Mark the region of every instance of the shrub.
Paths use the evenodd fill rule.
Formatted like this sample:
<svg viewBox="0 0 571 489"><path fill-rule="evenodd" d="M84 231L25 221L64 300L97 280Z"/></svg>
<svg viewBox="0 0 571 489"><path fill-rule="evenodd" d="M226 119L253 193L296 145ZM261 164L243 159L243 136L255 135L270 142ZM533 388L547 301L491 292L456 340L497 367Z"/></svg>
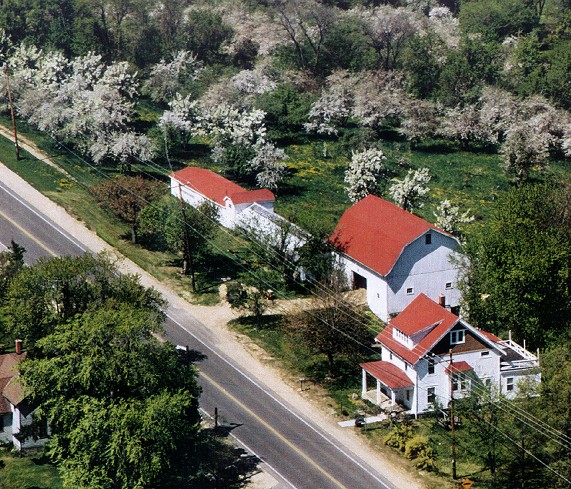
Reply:
<svg viewBox="0 0 571 489"><path fill-rule="evenodd" d="M402 424L397 424L384 440L386 445L396 448L403 452L405 451L407 443L413 436L413 428L411 424L400 423Z"/></svg>
<svg viewBox="0 0 571 489"><path fill-rule="evenodd" d="M422 435L418 435L407 440L405 444L405 456L411 460L415 460L415 466L420 469L425 470L434 470L435 466L435 459L432 447L430 447L428 438Z"/></svg>

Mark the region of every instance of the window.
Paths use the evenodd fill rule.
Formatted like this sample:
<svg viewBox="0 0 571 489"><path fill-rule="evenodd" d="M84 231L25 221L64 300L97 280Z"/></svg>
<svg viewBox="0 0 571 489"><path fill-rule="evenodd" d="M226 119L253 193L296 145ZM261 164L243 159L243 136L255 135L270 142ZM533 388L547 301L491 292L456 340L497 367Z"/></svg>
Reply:
<svg viewBox="0 0 571 489"><path fill-rule="evenodd" d="M406 372L408 370L408 366L406 363L404 365L405 369Z"/></svg>
<svg viewBox="0 0 571 489"><path fill-rule="evenodd" d="M481 357L488 357L490 354L490 352L488 351L482 351L481 353Z"/></svg>
<svg viewBox="0 0 571 489"><path fill-rule="evenodd" d="M485 387L490 388L492 384L492 380L490 378L486 378L484 381L484 383Z"/></svg>
<svg viewBox="0 0 571 489"><path fill-rule="evenodd" d="M414 289L411 287L407 288L406 291L407 295L412 295L414 293Z"/></svg>
<svg viewBox="0 0 571 489"><path fill-rule="evenodd" d="M452 387L453 391L464 391L469 389L470 385L470 380L463 375L465 374L459 373L455 373L457 374L453 374L452 383Z"/></svg>
<svg viewBox="0 0 571 489"><path fill-rule="evenodd" d="M434 404L436 400L435 389L435 387L431 387L427 388L427 402L430 404Z"/></svg>
<svg viewBox="0 0 571 489"><path fill-rule="evenodd" d="M465 330L456 330L450 332L450 343L451 345L460 344L465 342Z"/></svg>
<svg viewBox="0 0 571 489"><path fill-rule="evenodd" d="M393 356L392 351L389 355L390 360L393 360Z"/></svg>
<svg viewBox="0 0 571 489"><path fill-rule="evenodd" d="M435 360L433 359L428 359L428 374L434 374L435 372Z"/></svg>
<svg viewBox="0 0 571 489"><path fill-rule="evenodd" d="M506 378L506 390L509 391L513 391L514 389L514 378L512 377L508 377L510 378Z"/></svg>
<svg viewBox="0 0 571 489"><path fill-rule="evenodd" d="M432 243L432 235L429 233L425 235L425 244L429 245L430 244Z"/></svg>
<svg viewBox="0 0 571 489"><path fill-rule="evenodd" d="M406 400L409 401L410 401L410 390L407 390L406 393Z"/></svg>
<svg viewBox="0 0 571 489"><path fill-rule="evenodd" d="M445 288L448 289L452 289L452 282L448 282L445 284Z"/></svg>

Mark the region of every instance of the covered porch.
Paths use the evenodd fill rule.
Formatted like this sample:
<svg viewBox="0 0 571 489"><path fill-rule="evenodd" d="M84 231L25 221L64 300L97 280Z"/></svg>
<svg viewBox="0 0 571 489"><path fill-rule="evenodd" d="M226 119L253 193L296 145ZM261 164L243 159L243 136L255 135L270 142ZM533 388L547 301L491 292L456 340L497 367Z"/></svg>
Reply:
<svg viewBox="0 0 571 489"><path fill-rule="evenodd" d="M385 411L402 411L410 409L407 405L412 399L412 392L414 384L405 373L392 363L384 361L377 361L359 364L362 368L362 398L378 406ZM368 375L372 376L376 382L375 389L369 390L368 383Z"/></svg>

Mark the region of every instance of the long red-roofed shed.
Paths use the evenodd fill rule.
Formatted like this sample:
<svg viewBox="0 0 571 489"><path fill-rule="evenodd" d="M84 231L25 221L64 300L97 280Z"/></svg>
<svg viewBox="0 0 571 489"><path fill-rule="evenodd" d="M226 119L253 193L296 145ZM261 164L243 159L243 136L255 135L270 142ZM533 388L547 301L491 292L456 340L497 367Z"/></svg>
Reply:
<svg viewBox="0 0 571 489"><path fill-rule="evenodd" d="M218 174L208 169L192 167L187 167L172 174L173 178L182 184L199 193L210 200L222 206L225 206L224 197L229 197L235 205L244 203L263 202L270 202L276 200L274 195L269 189L248 190Z"/></svg>

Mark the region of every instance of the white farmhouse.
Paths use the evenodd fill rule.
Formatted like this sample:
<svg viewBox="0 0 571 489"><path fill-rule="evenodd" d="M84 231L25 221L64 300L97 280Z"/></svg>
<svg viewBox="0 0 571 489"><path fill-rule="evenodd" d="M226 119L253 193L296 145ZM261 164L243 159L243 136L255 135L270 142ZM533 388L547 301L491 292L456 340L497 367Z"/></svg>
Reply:
<svg viewBox="0 0 571 489"><path fill-rule="evenodd" d="M39 438L28 437L23 440L18 435L25 426L30 426L34 422L32 414L34 410L27 401L23 393L23 389L18 379L17 364L26 357L26 353L21 353L21 343L17 344L17 352L0 355L0 442L12 443L17 450L41 446L47 441L48 431L47 426L37 426L37 432Z"/></svg>
<svg viewBox="0 0 571 489"><path fill-rule="evenodd" d="M366 288L369 308L384 321L388 321L392 315L401 311L421 292L434 300L440 300L447 306L454 308L459 305L460 295L457 285L459 277L459 266L455 258L459 243L456 238L426 221L376 196L369 195L351 207L344 213L329 241L338 249L340 264L354 288Z"/></svg>
<svg viewBox="0 0 571 489"><path fill-rule="evenodd" d="M483 393L485 386L494 386L503 394L509 398L515 395L522 380L527 379L539 382L540 378L538 357L511 340L501 340L492 334L473 327L446 308L434 302L424 294L420 294L401 313L391 320L386 328L375 338L381 349L381 360L361 364L362 370L362 397L388 410L394 409L397 405L414 415L433 409L436 403L446 407L453 394L456 399L465 395L474 388ZM369 390L372 383L374 388Z"/></svg>

